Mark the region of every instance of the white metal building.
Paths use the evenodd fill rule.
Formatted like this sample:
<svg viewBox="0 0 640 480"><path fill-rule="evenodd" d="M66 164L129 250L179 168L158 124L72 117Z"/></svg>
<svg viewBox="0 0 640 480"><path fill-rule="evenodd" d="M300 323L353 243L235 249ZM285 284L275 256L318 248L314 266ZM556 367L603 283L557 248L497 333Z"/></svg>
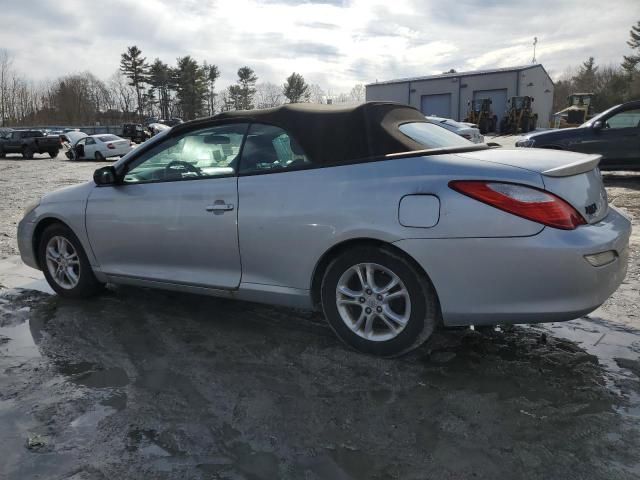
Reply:
<svg viewBox="0 0 640 480"><path fill-rule="evenodd" d="M538 127L548 127L551 119L554 89L553 82L541 63L517 67L443 74L378 82L366 85L366 101L393 101L408 104L419 109L426 115L435 115L461 121L465 118L471 101L482 98L492 98L492 110L498 117L498 125L508 106L507 100L514 96L530 96L534 98L533 109L538 115Z"/></svg>

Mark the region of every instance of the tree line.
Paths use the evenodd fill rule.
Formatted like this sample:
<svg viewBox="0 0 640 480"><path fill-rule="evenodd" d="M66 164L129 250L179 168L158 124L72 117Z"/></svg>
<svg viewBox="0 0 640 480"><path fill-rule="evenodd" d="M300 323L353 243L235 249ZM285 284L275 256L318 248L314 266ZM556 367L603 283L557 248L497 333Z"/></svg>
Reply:
<svg viewBox="0 0 640 480"><path fill-rule="evenodd" d="M355 85L348 94L333 95L330 89L326 91L316 84L308 84L300 73L293 72L281 86L268 82L261 82L253 69L245 65L238 69L236 83L218 92L215 87L221 73L219 67L206 61L200 62L188 55L177 59L175 65L170 65L157 58L149 63L138 46L130 46L121 55L119 69L105 81L88 72L66 75L52 81L37 83L29 80L13 68L13 59L6 50L0 49L0 126L38 125L117 124L127 122L139 122L149 118L167 119L178 118L189 120L226 111L273 107L286 103L312 102L317 103L364 103L365 90L363 84Z"/></svg>
<svg viewBox="0 0 640 480"><path fill-rule="evenodd" d="M623 62L619 65L597 65L594 57L590 57L577 68L567 69L555 84L553 112L557 112L567 106L567 97L573 93L594 93L592 104L595 112L600 112L612 106L632 100L640 100L640 20L631 29L629 33L630 38L627 43L631 50L631 54L623 56Z"/></svg>

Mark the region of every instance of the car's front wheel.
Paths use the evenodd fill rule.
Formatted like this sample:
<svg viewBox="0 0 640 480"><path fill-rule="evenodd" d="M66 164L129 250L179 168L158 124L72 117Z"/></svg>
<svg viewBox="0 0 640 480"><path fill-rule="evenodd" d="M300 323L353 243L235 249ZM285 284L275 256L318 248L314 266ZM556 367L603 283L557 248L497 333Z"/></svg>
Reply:
<svg viewBox="0 0 640 480"><path fill-rule="evenodd" d="M40 265L47 281L53 290L61 296L75 298L91 296L99 291L103 285L95 277L85 252L75 234L66 226L59 224L55 224L46 228L41 237L38 251L39 255Z"/></svg>
<svg viewBox="0 0 640 480"><path fill-rule="evenodd" d="M327 320L340 339L361 352L390 357L401 355L416 348L429 338L439 321L440 316L436 293L428 278L409 261L392 250L384 248L364 247L345 252L332 261L325 274L321 289L322 306Z"/></svg>

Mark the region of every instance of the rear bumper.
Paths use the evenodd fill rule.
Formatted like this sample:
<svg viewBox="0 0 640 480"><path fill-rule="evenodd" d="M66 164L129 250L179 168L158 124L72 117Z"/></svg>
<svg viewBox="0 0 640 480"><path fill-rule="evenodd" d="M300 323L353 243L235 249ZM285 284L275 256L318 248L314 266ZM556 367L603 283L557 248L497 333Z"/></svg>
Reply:
<svg viewBox="0 0 640 480"><path fill-rule="evenodd" d="M104 154L106 158L118 156L123 156L127 154L131 149L128 145L127 147L111 149L107 150Z"/></svg>
<svg viewBox="0 0 640 480"><path fill-rule="evenodd" d="M409 239L394 243L418 261L431 278L438 294L445 325L474 325L505 323L529 323L563 321L578 318L596 309L616 290L626 275L629 251L628 245L631 228L631 222L615 208L610 208L608 215L599 223L580 227L572 231L545 228L538 234L530 237L453 239ZM618 257L607 265L595 267L586 261L585 256L614 249Z"/></svg>

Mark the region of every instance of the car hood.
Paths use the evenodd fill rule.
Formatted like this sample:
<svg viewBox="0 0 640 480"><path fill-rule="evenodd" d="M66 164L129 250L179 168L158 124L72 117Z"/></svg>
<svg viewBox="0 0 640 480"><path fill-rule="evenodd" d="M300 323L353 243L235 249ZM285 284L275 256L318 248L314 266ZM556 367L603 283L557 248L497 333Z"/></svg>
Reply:
<svg viewBox="0 0 640 480"><path fill-rule="evenodd" d="M576 163L589 160L592 156L571 152L554 150L536 149L500 149L496 148L457 154L461 157L520 168L539 173Z"/></svg>
<svg viewBox="0 0 640 480"><path fill-rule="evenodd" d="M586 129L578 127L574 127L572 128L565 128L561 129L545 130L537 132L534 132L524 135L523 138L526 139L543 140L562 139L570 137L575 137L579 135L583 134Z"/></svg>
<svg viewBox="0 0 640 480"><path fill-rule="evenodd" d="M95 183L92 180L81 184L64 187L62 188L48 193L43 196L40 203L45 204L65 202L73 201L84 202L88 196L91 190L95 187Z"/></svg>

